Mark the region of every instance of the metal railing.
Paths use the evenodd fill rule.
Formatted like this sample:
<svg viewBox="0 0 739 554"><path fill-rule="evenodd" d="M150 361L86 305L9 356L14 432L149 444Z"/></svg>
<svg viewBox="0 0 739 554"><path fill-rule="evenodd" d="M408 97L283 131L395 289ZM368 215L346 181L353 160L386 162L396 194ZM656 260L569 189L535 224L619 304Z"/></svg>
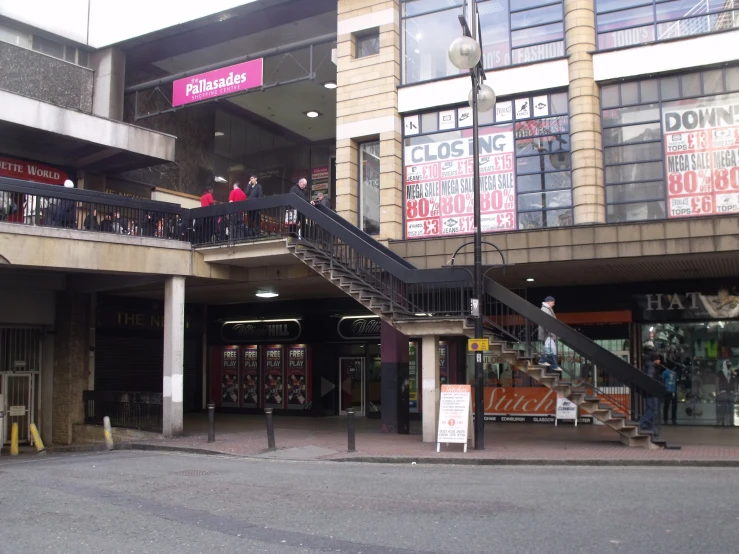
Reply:
<svg viewBox="0 0 739 554"><path fill-rule="evenodd" d="M85 412L85 423L91 424L102 425L104 417L109 417L112 426L162 433L162 426L163 410L161 393L108 391L87 390L82 392Z"/></svg>
<svg viewBox="0 0 739 554"><path fill-rule="evenodd" d="M0 178L0 222L37 227L68 229L90 232L147 237L189 242L190 211L175 204L127 197L83 189L75 189L4 178Z"/></svg>

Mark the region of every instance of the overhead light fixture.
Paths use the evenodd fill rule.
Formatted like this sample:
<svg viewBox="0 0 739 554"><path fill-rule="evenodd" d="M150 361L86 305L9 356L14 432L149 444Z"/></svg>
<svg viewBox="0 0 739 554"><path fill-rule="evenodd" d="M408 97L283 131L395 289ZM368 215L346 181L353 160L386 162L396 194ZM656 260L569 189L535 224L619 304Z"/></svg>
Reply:
<svg viewBox="0 0 739 554"><path fill-rule="evenodd" d="M320 116L321 115L320 112L313 110L311 111L305 112L305 115L310 118L316 118Z"/></svg>
<svg viewBox="0 0 739 554"><path fill-rule="evenodd" d="M526 278L526 281L529 282L534 282L535 280L535 278Z"/></svg>
<svg viewBox="0 0 739 554"><path fill-rule="evenodd" d="M214 179L215 182L224 183L228 182L226 181L228 180L221 176L215 176Z"/></svg>
<svg viewBox="0 0 739 554"><path fill-rule="evenodd" d="M256 296L260 298L274 298L279 296L279 294L275 292L267 291L261 291L263 292L258 292L257 291Z"/></svg>
<svg viewBox="0 0 739 554"><path fill-rule="evenodd" d="M334 81L328 81L324 83L323 82L323 86L328 89L336 89L337 87L337 83Z"/></svg>
<svg viewBox="0 0 739 554"><path fill-rule="evenodd" d="M418 317L432 316L431 315L430 313L429 313L415 313L414 315Z"/></svg>
<svg viewBox="0 0 739 554"><path fill-rule="evenodd" d="M220 137L225 136L225 133L221 131L216 131L215 133L215 137Z"/></svg>

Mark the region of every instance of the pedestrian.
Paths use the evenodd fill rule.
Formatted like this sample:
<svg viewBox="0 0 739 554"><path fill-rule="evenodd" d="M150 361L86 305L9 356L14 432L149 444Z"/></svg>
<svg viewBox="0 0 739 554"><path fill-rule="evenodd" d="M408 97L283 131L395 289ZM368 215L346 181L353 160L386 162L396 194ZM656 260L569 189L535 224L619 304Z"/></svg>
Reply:
<svg viewBox="0 0 739 554"><path fill-rule="evenodd" d="M215 202L213 195L214 190L212 186L208 185L205 189L200 199L201 207L207 207L214 204Z"/></svg>
<svg viewBox="0 0 739 554"><path fill-rule="evenodd" d="M547 367L551 370L561 372L562 370L558 363L557 354L557 342L558 338L553 332L547 331L541 324L538 329L538 339L543 342L543 352L537 364ZM557 319L553 309L555 305L555 298L551 296L547 296L543 302L540 310L552 318Z"/></svg>
<svg viewBox="0 0 739 554"><path fill-rule="evenodd" d="M318 192L315 200L310 203L314 205L319 205L324 207L328 209L330 209L330 200L325 196L323 192Z"/></svg>
<svg viewBox="0 0 739 554"><path fill-rule="evenodd" d="M128 218L121 216L120 212L116 210L114 213L113 223L117 233L124 234L129 234L129 222Z"/></svg>
<svg viewBox="0 0 739 554"><path fill-rule="evenodd" d="M734 407L737 382L736 374L729 359L724 359L721 368L718 372L716 386L718 393L716 400L717 408L717 424L721 426L734 426Z"/></svg>
<svg viewBox="0 0 739 554"><path fill-rule="evenodd" d="M296 185L293 185L290 192L295 194L305 201L309 203L309 192L307 188L307 181L305 178L301 178ZM297 234L298 238L301 238L301 233L304 232L305 216L298 210L294 210L291 218L293 225L297 225Z"/></svg>
<svg viewBox="0 0 739 554"><path fill-rule="evenodd" d="M232 213L229 217L230 222L229 229L230 238L233 239L243 236L245 231L244 218L244 212ZM229 196L229 203L236 202L246 201L247 199L246 195L240 187L240 182L234 182L232 191Z"/></svg>
<svg viewBox="0 0 739 554"><path fill-rule="evenodd" d="M93 209L92 213L88 213L84 221L83 225L85 230L92 231L100 231L100 224L97 218L97 210Z"/></svg>
<svg viewBox="0 0 739 554"><path fill-rule="evenodd" d="M100 227L100 231L107 233L111 233L115 232L112 217L110 213L105 213L102 221Z"/></svg>
<svg viewBox="0 0 739 554"><path fill-rule="evenodd" d="M153 237L156 235L157 227L157 223L152 213L146 210L143 220L140 225L141 235L147 237Z"/></svg>
<svg viewBox="0 0 739 554"><path fill-rule="evenodd" d="M246 191L246 196L248 200L256 200L264 196L262 186L258 181L256 174L251 174L249 180ZM250 230L250 234L253 236L257 236L261 235L261 214L259 210L248 211L248 222Z"/></svg>
<svg viewBox="0 0 739 554"><path fill-rule="evenodd" d="M639 422L639 430L655 433L655 418L657 417L658 405L659 400L656 396L647 395L645 399L645 408ZM657 380L661 363L661 358L656 352L649 355L644 371L646 375L652 379Z"/></svg>
<svg viewBox="0 0 739 554"><path fill-rule="evenodd" d="M668 415L671 407L671 420L673 425L676 425L677 401L677 397L676 393L677 389L677 373L671 368L665 367L661 374L661 379L666 389L663 410L663 421L666 425L668 421Z"/></svg>
<svg viewBox="0 0 739 554"><path fill-rule="evenodd" d="M77 228L76 207L76 201L69 199L60 199L55 202L53 209L53 225L60 227L71 228ZM74 183L70 180L66 180L64 184L65 188L70 189L74 188Z"/></svg>

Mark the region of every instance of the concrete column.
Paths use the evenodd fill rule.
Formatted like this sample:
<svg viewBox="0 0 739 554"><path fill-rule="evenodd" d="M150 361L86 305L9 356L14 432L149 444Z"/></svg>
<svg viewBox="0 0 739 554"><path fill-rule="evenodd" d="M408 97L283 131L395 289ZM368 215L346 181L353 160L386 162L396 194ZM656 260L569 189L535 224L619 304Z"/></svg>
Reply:
<svg viewBox="0 0 739 554"><path fill-rule="evenodd" d="M422 389L422 424L423 442L436 442L440 395L439 348L439 336L423 336L422 341L421 363Z"/></svg>
<svg viewBox="0 0 739 554"><path fill-rule="evenodd" d="M566 52L568 57L569 79L570 138L571 144L574 217L574 224L606 223L599 88L594 80L592 54L596 47L594 0L564 0Z"/></svg>
<svg viewBox="0 0 739 554"><path fill-rule="evenodd" d="M177 436L183 433L183 368L185 283L185 278L180 276L174 276L166 278L165 285L164 320L163 385L163 427L162 431L165 436Z"/></svg>
<svg viewBox="0 0 739 554"><path fill-rule="evenodd" d="M74 425L84 421L84 411L83 392L88 386L89 334L90 295L78 294L65 291L57 293L55 312L55 325L52 390L52 416L51 420L52 442L59 444L72 444L74 436Z"/></svg>
<svg viewBox="0 0 739 554"><path fill-rule="evenodd" d="M118 121L123 119L125 72L125 53L117 48L111 47L91 54L91 64L94 71L93 96L93 114Z"/></svg>
<svg viewBox="0 0 739 554"><path fill-rule="evenodd" d="M397 330L389 324L383 321L381 325L381 398L382 432L387 433L409 434L409 416L410 412L409 401L409 341L407 336Z"/></svg>

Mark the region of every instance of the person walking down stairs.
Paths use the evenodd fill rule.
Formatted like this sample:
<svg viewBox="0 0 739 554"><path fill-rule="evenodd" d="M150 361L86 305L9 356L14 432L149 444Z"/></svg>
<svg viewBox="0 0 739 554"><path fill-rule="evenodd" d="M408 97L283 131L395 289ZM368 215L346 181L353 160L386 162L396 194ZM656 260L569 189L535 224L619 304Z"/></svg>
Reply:
<svg viewBox="0 0 739 554"><path fill-rule="evenodd" d="M544 343L544 349L537 364L545 366L554 371L563 371L558 363L557 354L557 336L553 333L546 330L543 326L539 326L538 331L538 339ZM547 296L542 304L541 310L551 317L557 319L554 311L555 301L554 297Z"/></svg>

